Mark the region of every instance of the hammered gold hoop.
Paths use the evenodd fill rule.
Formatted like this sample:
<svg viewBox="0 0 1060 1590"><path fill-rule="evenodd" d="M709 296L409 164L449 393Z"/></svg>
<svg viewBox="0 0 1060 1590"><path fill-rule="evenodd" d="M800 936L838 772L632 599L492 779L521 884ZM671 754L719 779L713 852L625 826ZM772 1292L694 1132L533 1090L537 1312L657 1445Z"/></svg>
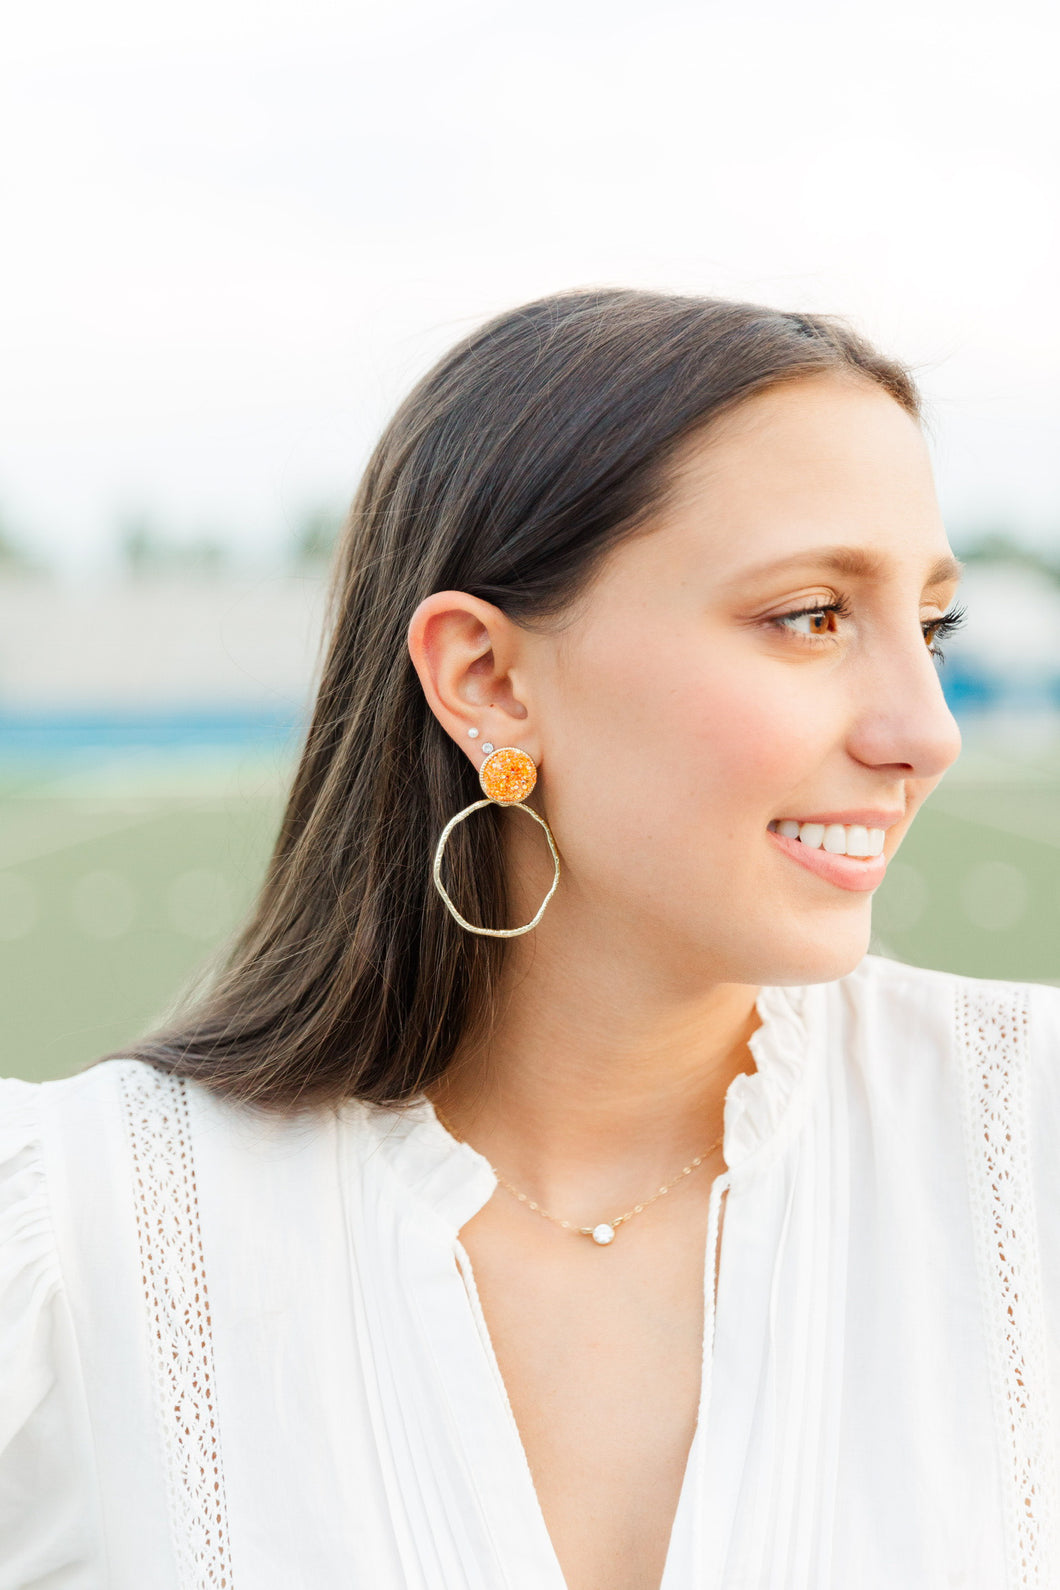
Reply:
<svg viewBox="0 0 1060 1590"><path fill-rule="evenodd" d="M454 919L465 930L479 935L506 938L519 936L530 931L538 925L557 888L560 875L560 859L548 822L530 807L520 804L532 790L536 781L536 768L528 754L513 747L503 747L490 753L480 772L480 783L487 793L486 798L475 802L451 818L442 831L434 856L432 875L435 886ZM441 866L447 841L454 828L474 812L484 807L497 804L522 810L543 828L555 868L553 881L538 910L530 922L514 929L492 929L472 924L461 915L442 883Z"/></svg>

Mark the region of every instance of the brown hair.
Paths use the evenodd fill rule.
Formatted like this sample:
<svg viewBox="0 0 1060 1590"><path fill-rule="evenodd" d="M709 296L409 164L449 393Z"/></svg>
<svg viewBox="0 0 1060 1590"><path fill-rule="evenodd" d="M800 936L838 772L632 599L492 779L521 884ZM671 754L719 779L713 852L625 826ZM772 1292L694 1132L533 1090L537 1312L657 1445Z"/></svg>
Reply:
<svg viewBox="0 0 1060 1590"><path fill-rule="evenodd" d="M453 922L431 883L430 857L445 821L480 795L472 766L430 712L407 652L406 629L417 604L434 590L456 588L484 598L524 625L561 616L615 542L646 525L666 494L669 464L682 441L719 414L769 386L826 371L847 371L876 382L917 418L921 407L911 376L835 317L788 314L762 305L628 290L585 290L550 296L497 317L454 348L412 391L386 428L368 465L334 556L320 687L266 876L249 915L159 1029L103 1059L137 1057L236 1099L288 1111L354 1098L394 1104L412 1098L446 1069L467 1032L488 1025L505 941L468 934ZM454 832L447 851L448 888L470 920L499 925L506 920L499 810L489 807Z"/></svg>

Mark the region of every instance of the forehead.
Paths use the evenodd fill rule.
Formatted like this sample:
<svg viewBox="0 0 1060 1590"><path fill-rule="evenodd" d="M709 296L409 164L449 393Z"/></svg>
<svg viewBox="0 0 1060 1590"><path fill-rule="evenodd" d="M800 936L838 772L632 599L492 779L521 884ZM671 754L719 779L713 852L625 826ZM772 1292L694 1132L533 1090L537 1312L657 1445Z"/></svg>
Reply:
<svg viewBox="0 0 1060 1590"><path fill-rule="evenodd" d="M779 559L825 547L860 548L864 556L848 573L883 575L889 557L934 563L949 552L936 496L928 451L918 422L883 389L865 379L830 374L795 380L754 395L689 439L675 458L667 502L655 525L665 533L696 540L700 556L708 555L719 572L752 571Z"/></svg>

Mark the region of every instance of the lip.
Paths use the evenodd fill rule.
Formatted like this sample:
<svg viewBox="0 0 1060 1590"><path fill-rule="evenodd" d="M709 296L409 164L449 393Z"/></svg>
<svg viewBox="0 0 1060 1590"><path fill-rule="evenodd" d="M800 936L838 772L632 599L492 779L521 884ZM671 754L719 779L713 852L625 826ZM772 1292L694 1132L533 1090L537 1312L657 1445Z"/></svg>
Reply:
<svg viewBox="0 0 1060 1590"><path fill-rule="evenodd" d="M798 838L790 839L772 830L766 829L767 836L789 856L811 872L842 889L855 892L866 892L877 888L884 879L888 857L883 853L876 857L862 859L849 857L806 846ZM884 827L884 823L874 823L870 826Z"/></svg>
<svg viewBox="0 0 1060 1590"><path fill-rule="evenodd" d="M880 809L861 808L802 816L791 814L783 814L772 821L792 820L802 823L840 824L844 826L857 825L885 830L903 820L906 815L904 811L893 812Z"/></svg>

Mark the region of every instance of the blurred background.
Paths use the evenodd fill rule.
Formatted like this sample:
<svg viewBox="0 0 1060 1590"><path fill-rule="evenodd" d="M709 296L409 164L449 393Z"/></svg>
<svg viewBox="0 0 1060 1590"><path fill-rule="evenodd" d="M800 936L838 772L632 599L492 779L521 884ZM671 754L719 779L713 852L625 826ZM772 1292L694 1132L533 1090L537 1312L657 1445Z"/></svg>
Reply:
<svg viewBox="0 0 1060 1590"><path fill-rule="evenodd" d="M942 683L964 733L964 753L919 817L874 904L876 952L975 975L1060 983L1060 356L1056 11L1048 4L891 0L886 9L824 3L539 0L531 9L496 0L183 0L179 8L43 2L8 14L0 70L2 256L0 260L0 1073L35 1079L69 1074L157 1021L248 907L263 874L313 691L330 549L374 437L407 387L459 336L497 310L563 286L624 283L842 313L914 369L927 397L932 444L951 544L966 563L967 629L947 644Z"/></svg>

